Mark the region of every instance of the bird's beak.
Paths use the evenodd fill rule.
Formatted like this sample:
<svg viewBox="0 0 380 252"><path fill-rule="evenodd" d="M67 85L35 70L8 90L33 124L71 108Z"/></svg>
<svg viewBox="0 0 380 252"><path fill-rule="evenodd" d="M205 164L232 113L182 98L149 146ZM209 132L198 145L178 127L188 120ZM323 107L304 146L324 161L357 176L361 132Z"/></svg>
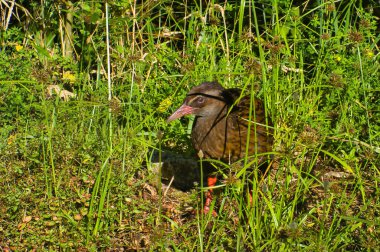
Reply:
<svg viewBox="0 0 380 252"><path fill-rule="evenodd" d="M170 122L179 118L186 115L191 114L193 113L195 109L194 108L189 106L185 104L183 104L167 119L167 123L171 123Z"/></svg>

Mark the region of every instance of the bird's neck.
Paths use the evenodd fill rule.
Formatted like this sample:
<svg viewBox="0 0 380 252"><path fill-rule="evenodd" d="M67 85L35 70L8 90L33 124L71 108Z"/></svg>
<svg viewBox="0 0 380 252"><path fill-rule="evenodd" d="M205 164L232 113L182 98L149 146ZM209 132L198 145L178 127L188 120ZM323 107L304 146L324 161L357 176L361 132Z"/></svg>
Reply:
<svg viewBox="0 0 380 252"><path fill-rule="evenodd" d="M193 126L193 131L192 131L195 138L197 138L199 142L202 142L207 138L214 134L217 134L217 132L223 132L226 126L227 114L227 108L225 107L223 108L222 108L216 113L211 114L207 116L197 116L195 119Z"/></svg>
<svg viewBox="0 0 380 252"><path fill-rule="evenodd" d="M219 123L220 121L225 120L227 113L227 106L222 106L224 107L221 107L213 113L211 113L206 116L197 116L195 119L195 126L198 124L203 127L209 128Z"/></svg>

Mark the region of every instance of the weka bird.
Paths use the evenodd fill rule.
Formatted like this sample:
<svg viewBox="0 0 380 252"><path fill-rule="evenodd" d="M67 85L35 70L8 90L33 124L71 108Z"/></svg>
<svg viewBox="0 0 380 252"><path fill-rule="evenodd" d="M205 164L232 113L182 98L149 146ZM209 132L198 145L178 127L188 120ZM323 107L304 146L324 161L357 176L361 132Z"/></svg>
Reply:
<svg viewBox="0 0 380 252"><path fill-rule="evenodd" d="M201 149L205 158L216 159L220 160L226 163L232 163L244 158L248 147L247 153L250 156L271 151L273 136L271 128L265 125L271 125L270 119L265 117L264 104L258 99L253 100L251 114L250 111L250 95L241 97L241 90L236 88L230 89L226 89L216 82L205 82L198 86L192 88L185 98L184 103L166 120L169 122L189 114L195 115L191 136L192 144L198 153ZM213 174L208 174L207 183L209 189L206 195L206 199L204 209L205 214L209 211L212 198L212 187L217 183L217 177ZM259 163L266 159L263 155L259 159Z"/></svg>

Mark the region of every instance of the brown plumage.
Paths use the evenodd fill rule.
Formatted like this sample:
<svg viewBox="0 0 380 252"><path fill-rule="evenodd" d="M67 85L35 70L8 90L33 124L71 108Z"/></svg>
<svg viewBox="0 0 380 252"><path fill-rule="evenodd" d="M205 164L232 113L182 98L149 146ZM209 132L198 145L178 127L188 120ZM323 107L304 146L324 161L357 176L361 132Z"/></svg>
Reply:
<svg viewBox="0 0 380 252"><path fill-rule="evenodd" d="M271 122L268 117L266 121L265 114L264 105L261 100L254 98L251 106L250 96L240 97L241 93L241 89L224 89L218 82L205 82L198 86L192 88L186 97L183 104L166 120L169 122L188 114L195 114L195 119L192 130L191 139L194 147L196 151L202 150L205 158L217 159L228 163L232 163L244 158L247 150L248 156L253 156L262 153L270 152L272 147L273 137L271 128L265 125L271 126ZM209 211L209 205L211 201L211 190L206 197L205 212ZM213 187L216 182L216 176L210 176L208 179L208 186ZM259 159L259 164L266 160L266 155L262 155ZM248 141L248 150L247 147L247 139Z"/></svg>

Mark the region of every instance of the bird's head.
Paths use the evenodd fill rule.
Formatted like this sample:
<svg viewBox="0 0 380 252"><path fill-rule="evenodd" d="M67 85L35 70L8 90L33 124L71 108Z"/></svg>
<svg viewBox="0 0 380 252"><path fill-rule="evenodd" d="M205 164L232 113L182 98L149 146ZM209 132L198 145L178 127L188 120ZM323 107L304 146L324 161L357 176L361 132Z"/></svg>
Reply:
<svg viewBox="0 0 380 252"><path fill-rule="evenodd" d="M223 96L223 91L225 90L219 83L215 82L206 82L194 87L193 87L187 95L183 103L167 120L168 123L181 117L187 115L192 114L198 117L208 117L213 116L219 114L222 109L227 105Z"/></svg>

